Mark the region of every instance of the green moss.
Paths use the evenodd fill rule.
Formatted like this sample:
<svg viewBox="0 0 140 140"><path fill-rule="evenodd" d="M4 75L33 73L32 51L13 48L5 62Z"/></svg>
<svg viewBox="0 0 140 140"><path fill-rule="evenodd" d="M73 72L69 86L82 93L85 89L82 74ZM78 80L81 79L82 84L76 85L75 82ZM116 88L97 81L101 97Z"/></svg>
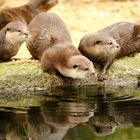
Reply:
<svg viewBox="0 0 140 140"><path fill-rule="evenodd" d="M136 76L140 75L140 61L139 61L140 59L140 55L136 55L135 57L126 57L120 60L116 60L115 62L110 69L108 73L110 77L119 77L117 78L121 77L125 78L126 77L131 77L129 78L134 77L138 77Z"/></svg>
<svg viewBox="0 0 140 140"><path fill-rule="evenodd" d="M0 85L0 89L32 89L30 90L39 89L48 89L52 87L62 86L67 85L67 86L71 85L76 86L90 85L103 84L99 82L98 82L96 76L89 78L91 79L78 80L74 80L70 78L61 79L55 76L50 75L46 73L42 72L39 61L35 60L26 60L22 61L14 61L5 63L1 63L0 68L0 78L1 80ZM108 84L111 84L118 83L118 81L126 82L137 81L138 77L140 74L140 55L136 55L135 57L127 57L123 59L117 60L114 63L111 67L108 72L108 80L102 83Z"/></svg>

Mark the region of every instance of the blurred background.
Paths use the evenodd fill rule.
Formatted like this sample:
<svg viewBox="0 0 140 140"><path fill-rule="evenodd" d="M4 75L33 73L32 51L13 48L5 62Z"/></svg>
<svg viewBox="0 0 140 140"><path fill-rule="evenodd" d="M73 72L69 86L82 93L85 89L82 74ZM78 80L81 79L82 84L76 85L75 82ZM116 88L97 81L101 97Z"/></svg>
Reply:
<svg viewBox="0 0 140 140"><path fill-rule="evenodd" d="M122 21L126 21L139 23L140 19L140 0L57 0L60 2L50 10L50 12L54 12L57 14L64 20L68 27L71 33L72 38L75 46L78 47L79 42L80 40L85 34L95 32L103 28L116 22ZM16 0L0 0L1 8L1 9L7 7L13 7L22 5L28 2L28 0L20 0L22 1ZM26 50L25 43L20 50L16 57L25 58L29 58L30 56L29 52Z"/></svg>

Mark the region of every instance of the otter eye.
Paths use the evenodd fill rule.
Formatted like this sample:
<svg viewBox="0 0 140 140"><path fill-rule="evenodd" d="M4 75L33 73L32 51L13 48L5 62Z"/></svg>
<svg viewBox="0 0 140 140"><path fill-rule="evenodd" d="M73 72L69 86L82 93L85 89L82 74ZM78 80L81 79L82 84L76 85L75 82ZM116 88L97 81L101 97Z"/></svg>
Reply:
<svg viewBox="0 0 140 140"><path fill-rule="evenodd" d="M90 69L88 68L86 68L83 70L87 71Z"/></svg>
<svg viewBox="0 0 140 140"><path fill-rule="evenodd" d="M94 43L97 44L102 43L100 42L102 41L98 40Z"/></svg>
<svg viewBox="0 0 140 140"><path fill-rule="evenodd" d="M107 43L110 45L112 45L112 42Z"/></svg>
<svg viewBox="0 0 140 140"><path fill-rule="evenodd" d="M78 65L74 65L73 67L74 69L78 67Z"/></svg>
<svg viewBox="0 0 140 140"><path fill-rule="evenodd" d="M7 31L11 30L9 29L11 28L7 28Z"/></svg>
<svg viewBox="0 0 140 140"><path fill-rule="evenodd" d="M21 32L21 30L17 30L17 32Z"/></svg>

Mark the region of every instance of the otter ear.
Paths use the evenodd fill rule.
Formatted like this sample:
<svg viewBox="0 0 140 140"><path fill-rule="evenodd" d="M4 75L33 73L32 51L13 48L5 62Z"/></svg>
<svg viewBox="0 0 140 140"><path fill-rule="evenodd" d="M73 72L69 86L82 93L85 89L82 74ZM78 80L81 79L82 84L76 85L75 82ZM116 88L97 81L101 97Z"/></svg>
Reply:
<svg viewBox="0 0 140 140"><path fill-rule="evenodd" d="M50 41L49 42L53 44L54 42L54 38L52 36L48 36L48 38L46 38Z"/></svg>

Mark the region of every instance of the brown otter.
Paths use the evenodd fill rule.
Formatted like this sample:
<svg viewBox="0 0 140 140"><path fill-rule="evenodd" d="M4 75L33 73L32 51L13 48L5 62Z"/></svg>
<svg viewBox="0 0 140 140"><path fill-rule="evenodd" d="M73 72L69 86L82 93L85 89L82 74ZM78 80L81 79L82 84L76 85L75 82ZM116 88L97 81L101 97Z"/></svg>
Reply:
<svg viewBox="0 0 140 140"><path fill-rule="evenodd" d="M105 78L106 70L111 66L115 59L117 59L121 58L125 56L130 56L135 54L136 53L140 52L140 25L137 25L133 23L125 22L118 22L103 29L95 33L84 36L81 40L79 45L79 49L82 54L86 56L93 61L96 61L103 65L103 69L101 74L99 76L99 80L103 80L107 78Z"/></svg>
<svg viewBox="0 0 140 140"><path fill-rule="evenodd" d="M57 2L57 0L30 0L28 3L22 6L18 7L4 9L0 11L0 29L1 29L10 22L15 21L19 21L26 22L28 24L38 13L43 11L47 11L54 6Z"/></svg>
<svg viewBox="0 0 140 140"><path fill-rule="evenodd" d="M58 72L64 76L68 77L79 78L85 78L85 77L94 73L94 70L92 62L85 57L81 55L81 54L73 45L70 34L65 24L56 14L51 13L47 13L43 12L45 13L41 13L33 19L29 25L29 30L31 34L31 37L29 38L27 42L27 46L32 56L37 59L41 60L42 67L43 71L53 74L52 73Z"/></svg>
<svg viewBox="0 0 140 140"><path fill-rule="evenodd" d="M16 21L17 22L12 22L7 24L0 32L0 61L6 61L8 60L15 55L16 55L19 49L22 44L28 37L29 32L26 24L25 23Z"/></svg>
<svg viewBox="0 0 140 140"><path fill-rule="evenodd" d="M77 78L86 78L90 76L95 73L92 62L88 59L82 55L80 53L77 48L76 48L71 44L63 44L59 43L61 44L57 44L52 47L48 48L43 54L42 59L41 57L41 62L43 71L47 72L51 74L55 74L58 72L64 76L66 77Z"/></svg>
<svg viewBox="0 0 140 140"><path fill-rule="evenodd" d="M63 44L64 42L68 42L72 43L71 37L69 32L64 22L55 14L51 13L46 13L44 12L39 14L30 22L29 26L29 30L31 35L29 39L27 41L27 47L31 54L33 58L38 59L40 60L43 53L46 48L54 46L54 44L62 43Z"/></svg>
<svg viewBox="0 0 140 140"><path fill-rule="evenodd" d="M106 72L107 70L111 65L115 59L116 56L119 50L119 46L113 38L104 34L92 34L84 36L81 41L79 47L80 52L94 62L96 61L96 62L100 63L102 67L102 71L101 72L98 76L98 80L100 80L101 81L106 79Z"/></svg>

